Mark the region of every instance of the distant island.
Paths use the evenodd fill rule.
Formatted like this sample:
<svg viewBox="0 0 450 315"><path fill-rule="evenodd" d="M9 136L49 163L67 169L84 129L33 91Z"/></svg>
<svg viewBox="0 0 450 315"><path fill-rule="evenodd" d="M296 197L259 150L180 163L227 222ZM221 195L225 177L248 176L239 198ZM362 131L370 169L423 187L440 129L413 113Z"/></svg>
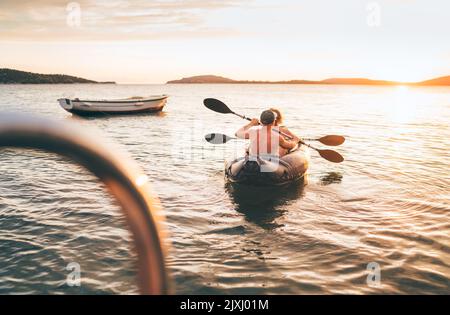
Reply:
<svg viewBox="0 0 450 315"><path fill-rule="evenodd" d="M167 84L241 84L327 84L334 85L332 84L343 85L376 85L380 86L393 85L427 86L450 86L450 76L446 76L425 81L412 83L408 83L380 80L373 80L365 78L332 78L318 81L304 80L274 81L251 81L235 80L219 76L211 75L201 75L199 76L188 77L178 80L167 81Z"/></svg>
<svg viewBox="0 0 450 315"><path fill-rule="evenodd" d="M0 68L0 84L76 84L74 83L80 84L80 83L84 84L88 83L95 84L115 84L115 82L99 82L73 76L58 74L41 74L22 71L11 69L4 68Z"/></svg>

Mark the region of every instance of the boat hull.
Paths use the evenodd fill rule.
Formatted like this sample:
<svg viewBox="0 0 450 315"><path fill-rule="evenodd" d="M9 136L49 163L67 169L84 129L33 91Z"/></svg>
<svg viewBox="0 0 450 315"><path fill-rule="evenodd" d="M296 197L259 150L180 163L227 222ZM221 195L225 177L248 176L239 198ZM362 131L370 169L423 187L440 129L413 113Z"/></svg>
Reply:
<svg viewBox="0 0 450 315"><path fill-rule="evenodd" d="M118 115L145 113L157 112L162 110L166 104L168 96L163 95L144 99L111 100L90 100L68 99L59 99L58 102L63 109L71 113L84 116L89 115L115 114Z"/></svg>
<svg viewBox="0 0 450 315"><path fill-rule="evenodd" d="M308 168L310 157L308 149L304 146L303 146L279 159L262 159L262 163L255 161L249 161L244 157L243 157L225 162L225 176L228 182L257 186L285 185L299 180L303 178Z"/></svg>

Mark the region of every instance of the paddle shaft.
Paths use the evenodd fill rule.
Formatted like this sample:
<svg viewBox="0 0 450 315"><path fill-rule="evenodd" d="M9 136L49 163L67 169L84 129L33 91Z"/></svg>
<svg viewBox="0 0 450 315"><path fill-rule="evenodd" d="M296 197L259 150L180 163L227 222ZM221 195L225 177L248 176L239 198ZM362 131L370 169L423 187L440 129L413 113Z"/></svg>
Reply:
<svg viewBox="0 0 450 315"><path fill-rule="evenodd" d="M293 137L281 131L275 131L277 132L286 138L290 140L293 140ZM243 115L238 114L238 113L233 112L231 113L243 119L245 119L249 121L251 121L251 119ZM310 141L321 141L321 139L307 138L303 138L303 140ZM303 143L301 143L314 149L316 149L311 146L307 144ZM331 145L333 144L329 144L327 145Z"/></svg>
<svg viewBox="0 0 450 315"><path fill-rule="evenodd" d="M230 113L241 118L246 120L251 121L252 119L241 114L235 112L230 109L226 104L219 100L211 98L209 98L204 100L204 103L206 107L217 112L224 113ZM276 131L280 134L286 138L290 140L294 138L289 135L280 131Z"/></svg>
<svg viewBox="0 0 450 315"><path fill-rule="evenodd" d="M218 134L219 136L223 138L225 137L229 139L230 140L236 140L240 138L235 137L230 137L222 134ZM313 149L317 150L319 150L315 148L308 144L307 144L301 140L297 143L304 145ZM288 135L284 134L284 136L289 137L291 139L293 138ZM281 132L273 130L276 132L280 132L278 133L282 134ZM225 143L229 140L222 142Z"/></svg>
<svg viewBox="0 0 450 315"><path fill-rule="evenodd" d="M243 119L245 119L249 121L253 120L252 119L243 115L237 114L239 113L231 112L233 114Z"/></svg>
<svg viewBox="0 0 450 315"><path fill-rule="evenodd" d="M294 140L292 139L294 138L289 135L279 130L273 130L277 132L286 138L290 139L288 140ZM253 120L252 119L234 112L230 112L233 114L243 119L245 119L249 121Z"/></svg>

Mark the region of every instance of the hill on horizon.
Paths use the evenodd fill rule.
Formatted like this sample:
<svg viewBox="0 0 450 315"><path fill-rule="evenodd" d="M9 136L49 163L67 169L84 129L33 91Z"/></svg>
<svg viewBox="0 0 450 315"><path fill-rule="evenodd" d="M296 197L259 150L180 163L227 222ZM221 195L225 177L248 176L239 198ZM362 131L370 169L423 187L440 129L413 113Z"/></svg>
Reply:
<svg viewBox="0 0 450 315"><path fill-rule="evenodd" d="M445 76L441 77L416 83L419 85L426 86L445 86L450 85L450 76Z"/></svg>
<svg viewBox="0 0 450 315"><path fill-rule="evenodd" d="M220 76L212 75L198 75L200 76L195 76L183 78L179 80L174 80L166 82L169 84L174 83L184 83L189 80L189 83L233 83L237 81Z"/></svg>
<svg viewBox="0 0 450 315"><path fill-rule="evenodd" d="M320 84L365 85L402 85L425 86L450 86L450 76L446 76L425 81L410 83L399 82L383 80L374 80L366 78L331 78L319 81L305 80L272 81L252 81L236 80L214 75L198 75L191 77L187 77L177 80L168 81L166 84L194 84L198 83L221 84L226 84L230 83L237 84Z"/></svg>
<svg viewBox="0 0 450 315"><path fill-rule="evenodd" d="M114 82L99 82L78 77L60 74L42 74L29 72L6 68L0 68L0 84L63 84L86 83L92 83L99 84L103 83L114 84Z"/></svg>

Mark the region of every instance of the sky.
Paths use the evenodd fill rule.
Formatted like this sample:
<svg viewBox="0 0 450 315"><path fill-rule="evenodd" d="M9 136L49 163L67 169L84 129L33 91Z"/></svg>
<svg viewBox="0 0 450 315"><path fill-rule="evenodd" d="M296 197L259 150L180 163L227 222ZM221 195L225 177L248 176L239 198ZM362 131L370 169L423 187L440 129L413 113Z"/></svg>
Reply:
<svg viewBox="0 0 450 315"><path fill-rule="evenodd" d="M100 81L115 81L119 83L163 83L169 80L196 75L213 74L241 80L282 80L301 79L318 80L336 77L360 77L408 82L419 81L450 74L450 0L380 0L376 1L354 0L220 0L216 1L194 0L81 0L75 2L56 0L0 0L0 68L9 68L42 73L63 73Z"/></svg>

